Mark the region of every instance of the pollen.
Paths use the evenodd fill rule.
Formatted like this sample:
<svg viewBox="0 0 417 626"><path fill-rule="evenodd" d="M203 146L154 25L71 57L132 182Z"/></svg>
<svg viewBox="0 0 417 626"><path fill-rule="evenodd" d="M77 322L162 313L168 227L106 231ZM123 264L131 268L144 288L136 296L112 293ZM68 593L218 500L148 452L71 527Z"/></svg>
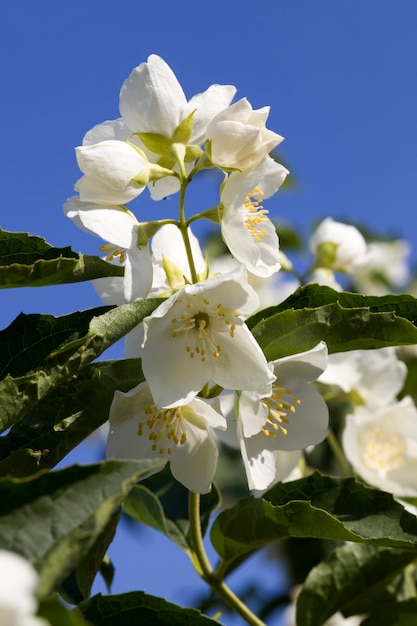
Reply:
<svg viewBox="0 0 417 626"><path fill-rule="evenodd" d="M197 359L204 364L212 358L217 359L221 357L222 352L221 337L226 333L234 339L236 330L236 318L227 318L222 302L214 302L204 295L194 294L190 296L183 296L175 302L175 313L171 320L171 330L170 335L174 340L183 336L185 340L184 349L189 358Z"/></svg>
<svg viewBox="0 0 417 626"><path fill-rule="evenodd" d="M263 434L266 436L276 437L280 433L285 436L288 434L288 427L290 423L289 415L296 413L296 407L301 404L301 400L292 394L290 390L275 383L273 389L271 396L263 399L262 401L268 410L268 415L265 423L262 429Z"/></svg>
<svg viewBox="0 0 417 626"><path fill-rule="evenodd" d="M263 209L262 200L263 192L257 187L255 187L252 192L249 193L245 199L244 205L240 210L244 216L244 223L246 228L254 241L259 242L268 234L263 225L267 220L268 210Z"/></svg>
<svg viewBox="0 0 417 626"><path fill-rule="evenodd" d="M363 459L368 468L375 471L385 473L391 470L399 469L405 465L405 462L403 454L405 450L405 444L403 438L397 434L393 433L384 433L378 426L365 432L363 454Z"/></svg>
<svg viewBox="0 0 417 626"><path fill-rule="evenodd" d="M118 248L110 244L105 244L99 247L100 251L106 253L106 261L113 261L117 257L119 257L119 261L122 265L126 259L126 250L123 248Z"/></svg>
<svg viewBox="0 0 417 626"><path fill-rule="evenodd" d="M138 436L141 437L146 433L147 437L152 443L151 449L161 455L171 455L173 450L173 446L180 446L185 444L187 440L187 435L185 427L185 421L183 416L181 407L177 407L169 409L157 409L153 404L144 411L144 420L139 422L137 432Z"/></svg>

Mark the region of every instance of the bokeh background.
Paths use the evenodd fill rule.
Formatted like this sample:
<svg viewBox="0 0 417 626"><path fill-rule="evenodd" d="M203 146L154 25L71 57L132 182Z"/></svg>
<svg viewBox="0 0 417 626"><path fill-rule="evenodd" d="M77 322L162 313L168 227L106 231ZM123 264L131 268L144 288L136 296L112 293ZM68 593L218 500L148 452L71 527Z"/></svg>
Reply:
<svg viewBox="0 0 417 626"><path fill-rule="evenodd" d="M188 98L215 83L234 84L238 89L237 98L247 97L255 108L270 104L269 127L286 138L278 150L292 174L292 184L278 193L267 205L272 217L292 223L302 235L309 232L313 223L326 216L363 225L377 235L406 237L413 246L411 262L416 262L417 236L416 197L417 163L417 3L411 0L394 3L387 0L211 0L207 2L158 0L0 0L0 46L1 82L0 227L12 231L26 231L41 236L57 247L71 245L74 250L97 255L100 241L77 230L63 215L62 204L73 192L73 184L80 175L73 151L93 124L118 117L118 94L122 83L136 65L153 53L161 55L174 70ZM113 589L114 593L138 588L188 606L203 589L185 556L160 535L123 524L109 553L117 568ZM6 327L19 312L63 314L101 304L90 283L47 288L3 291L0 296L0 328ZM268 592L285 590L285 571L262 555L247 563L244 573L231 580L238 587L256 577ZM176 209L175 199L157 204L141 195L139 218L161 217ZM71 457L70 461L92 462L101 456L104 444L99 439ZM208 209L206 195L202 203L197 189L192 196L195 210ZM279 624L278 615L269 624ZM96 590L105 589L98 581ZM241 623L230 619L227 624Z"/></svg>

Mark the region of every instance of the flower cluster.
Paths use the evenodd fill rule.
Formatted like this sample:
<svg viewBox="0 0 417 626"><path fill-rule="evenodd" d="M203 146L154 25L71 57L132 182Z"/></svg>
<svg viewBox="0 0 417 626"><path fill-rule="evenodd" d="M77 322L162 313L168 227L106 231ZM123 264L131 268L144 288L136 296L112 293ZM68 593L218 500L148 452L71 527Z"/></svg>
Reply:
<svg viewBox="0 0 417 626"><path fill-rule="evenodd" d="M269 154L284 138L266 127L270 107L254 110L246 98L231 103L237 90L231 85L214 85L188 100L170 67L159 56L153 55L134 69L121 88L119 105L121 117L95 126L84 136L83 145L75 149L78 164L83 174L74 187L78 194L67 201L63 211L78 227L105 240L101 248L108 261L124 264L124 278L98 281L96 287L107 302L121 303L156 295L166 298L127 341L127 355L141 357L145 381L126 393L116 392L111 406L108 456L127 458L166 457L174 477L195 493L209 492L215 474L220 440L240 447L250 489L264 489L288 473L298 462L301 449L325 439L329 412L321 396L310 383L322 374L327 364L327 348L323 342L311 350L269 363L244 320L261 306L254 283L275 276L282 264L278 236L263 203L280 188L289 172ZM190 230L190 224L201 217L219 223L222 237L234 260L233 267L216 273ZM186 219L184 199L188 184L200 172L216 167L223 175L218 204ZM140 222L135 216L132 202L147 189L154 202L179 192L179 219L164 216L152 222Z"/></svg>

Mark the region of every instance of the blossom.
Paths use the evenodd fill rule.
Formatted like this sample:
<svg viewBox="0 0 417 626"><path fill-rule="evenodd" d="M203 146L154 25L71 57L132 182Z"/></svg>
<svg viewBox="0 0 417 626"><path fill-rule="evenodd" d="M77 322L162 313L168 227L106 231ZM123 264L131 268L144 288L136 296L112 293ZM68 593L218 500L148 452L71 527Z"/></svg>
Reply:
<svg viewBox="0 0 417 626"><path fill-rule="evenodd" d="M329 217L322 221L311 237L309 243L311 251L315 254L317 258L316 265L326 267L335 271L348 272L363 265L366 261L367 245L361 233L353 226L338 222Z"/></svg>
<svg viewBox="0 0 417 626"><path fill-rule="evenodd" d="M269 114L270 107L254 110L245 97L217 114L209 123L206 130L206 148L211 161L217 166L228 170L235 169L243 171L255 168L283 139L283 137L267 129L265 125Z"/></svg>
<svg viewBox="0 0 417 626"><path fill-rule="evenodd" d="M143 320L144 334L142 357L143 372L149 384L156 405L162 407L176 406L189 402L211 380L226 388L258 390L262 393L268 393L273 378L261 349L240 316L255 310L259 301L256 294L248 284L241 268L229 274L213 277L192 285L187 285L165 301L149 316ZM161 381L161 366L166 374Z"/></svg>
<svg viewBox="0 0 417 626"><path fill-rule="evenodd" d="M0 550L0 623L5 626L46 626L47 622L40 618L34 616L37 609L37 602L35 594L38 583L38 574L29 562L21 556L13 552L4 550Z"/></svg>
<svg viewBox="0 0 417 626"><path fill-rule="evenodd" d="M280 269L279 242L275 227L267 216L268 211L262 208L262 200L270 197L276 192L288 174L287 170L268 156L254 169L246 173L234 172L226 180L221 191L221 230L223 238L235 258L242 263L251 273L263 277L271 276Z"/></svg>
<svg viewBox="0 0 417 626"><path fill-rule="evenodd" d="M366 263L362 266L354 270L352 278L356 288L360 293L364 293L368 295L384 295L390 292L391 288L403 288L410 277L409 267L407 261L410 254L410 246L408 242L404 240L399 239L394 241L384 242L380 241L370 242L368 245Z"/></svg>
<svg viewBox="0 0 417 626"><path fill-rule="evenodd" d="M269 364L276 377L271 393L262 397L255 392L242 391L238 404L237 418L240 423L239 431L241 450L250 489L264 490L276 479L276 467L275 451L296 451L320 442L327 436L328 418L328 410L325 402L319 392L309 383L319 377L325 369L327 362L327 345L322 342L309 351L275 360Z"/></svg>
<svg viewBox="0 0 417 626"><path fill-rule="evenodd" d="M101 247L102 251L107 253L107 260L113 260L117 256L124 265L125 270L123 282L123 293L125 302L129 302L146 296L152 285L152 266L150 249L147 243L139 247L140 229L140 224L128 209L118 206L103 206L81 202L75 195L64 204L64 213L75 222L78 227L109 242L108 244Z"/></svg>
<svg viewBox="0 0 417 626"><path fill-rule="evenodd" d="M198 398L191 400L188 404L167 409L156 409L149 387L146 383L141 383L126 393L116 391L111 405L109 417L110 427L106 456L120 458L169 458L172 475L191 491L198 493L206 493L210 490L217 463L218 449L211 431L212 428L226 429L226 422L223 416L218 413L206 402Z"/></svg>
<svg viewBox="0 0 417 626"><path fill-rule="evenodd" d="M394 400L403 386L407 372L406 364L398 359L395 349L391 347L371 350L357 350L329 355L327 369L319 378L320 382L329 385L337 385L344 393L349 393L353 401L360 404L364 404L369 407L378 407L388 404Z"/></svg>
<svg viewBox="0 0 417 626"><path fill-rule="evenodd" d="M286 479L296 467L301 457L301 449L320 442L326 437L328 421L328 409L319 392L309 383L318 378L326 366L327 360L327 346L322 342L311 350L272 361L269 366L276 376L270 394L262 396L255 392L243 391L239 394L228 391L222 392L217 400L220 409L228 421L228 428L226 432L219 433L218 437L228 445L240 448L249 488L253 490L262 491L269 487L275 482Z"/></svg>
<svg viewBox="0 0 417 626"><path fill-rule="evenodd" d="M140 154L131 144L116 140L107 140L92 145L76 147L76 154L78 165L85 175L78 180L74 189L79 192L81 201L108 204L122 204L130 201L142 193L148 183L150 174L150 166L144 154Z"/></svg>
<svg viewBox="0 0 417 626"><path fill-rule="evenodd" d="M230 85L212 85L205 91L194 96L188 101L174 73L168 65L160 56L153 54L148 57L147 61L134 68L129 77L124 81L120 93L119 106L121 118L110 120L96 126L87 133L83 141L83 145L114 139L123 141L128 139L143 150L151 162L158 162L161 156L145 145L146 138L137 135L151 134L154 142L158 143L158 136L172 139L185 145L200 146L203 142L207 125L212 118L230 104L236 92L236 88ZM179 181L174 177L165 177L149 185L152 198L158 200L179 190ZM175 131L190 115L192 119L191 134L181 137L175 136ZM194 161L192 152L187 157ZM168 143L160 140L161 145Z"/></svg>
<svg viewBox="0 0 417 626"><path fill-rule="evenodd" d="M409 497L417 495L417 410L410 396L406 396L400 401L395 401L385 406L372 409L361 406L357 407L354 412L346 417L346 424L342 438L342 443L345 454L355 471L369 484L400 497Z"/></svg>

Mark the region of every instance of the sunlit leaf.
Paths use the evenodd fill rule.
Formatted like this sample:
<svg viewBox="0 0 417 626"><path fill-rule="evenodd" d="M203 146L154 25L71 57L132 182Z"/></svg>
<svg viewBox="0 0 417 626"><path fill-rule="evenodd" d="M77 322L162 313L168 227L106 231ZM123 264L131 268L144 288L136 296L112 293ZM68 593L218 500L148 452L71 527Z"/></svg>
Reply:
<svg viewBox="0 0 417 626"><path fill-rule="evenodd" d="M14 551L29 560L40 573L40 596L46 595L62 582L89 552L113 516L117 515L122 501L136 482L148 473L162 468L164 462L158 459L137 461L109 461L87 466L73 466L66 469L38 476L31 480L19 479L4 479L0 484L0 548Z"/></svg>
<svg viewBox="0 0 417 626"><path fill-rule="evenodd" d="M88 366L75 378L55 389L42 400L27 414L11 428L9 433L0 438L0 475L11 475L17 477L29 476L38 472L42 469L50 469L60 461L77 445L107 421L111 402L115 390L127 391L144 380L139 359L124 360L96 363Z"/></svg>
<svg viewBox="0 0 417 626"><path fill-rule="evenodd" d="M20 316L6 329L0 333L0 343L3 347L1 364L3 375L7 374L0 383L0 431L7 428L34 406L54 388L72 377L114 343L134 328L161 303L161 299L145 299L116 307L102 307L55 318L49 315L36 315Z"/></svg>
<svg viewBox="0 0 417 626"><path fill-rule="evenodd" d="M0 288L31 287L36 287L84 281L110 276L123 276L124 268L107 262L95 256L91 256L75 253L70 247L60 248L55 248L49 244L42 238L24 233L7 232L0 229Z"/></svg>
<svg viewBox="0 0 417 626"><path fill-rule="evenodd" d="M321 340L325 341L330 353L341 352L349 350L377 348L417 343L417 299L407 295L379 297L337 292L329 288L316 285L309 285L298 290L280 305L263 310L246 321L269 361L311 349Z"/></svg>
<svg viewBox="0 0 417 626"><path fill-rule="evenodd" d="M417 518L405 510L390 494L368 487L352 478L338 479L315 472L310 476L293 482L279 483L260 498L249 497L241 500L232 508L222 512L215 520L211 532L212 543L220 556L226 560L232 560L249 551L276 540L288 537L310 537L323 539L369 543L382 546L402 548L415 551L417 546Z"/></svg>

